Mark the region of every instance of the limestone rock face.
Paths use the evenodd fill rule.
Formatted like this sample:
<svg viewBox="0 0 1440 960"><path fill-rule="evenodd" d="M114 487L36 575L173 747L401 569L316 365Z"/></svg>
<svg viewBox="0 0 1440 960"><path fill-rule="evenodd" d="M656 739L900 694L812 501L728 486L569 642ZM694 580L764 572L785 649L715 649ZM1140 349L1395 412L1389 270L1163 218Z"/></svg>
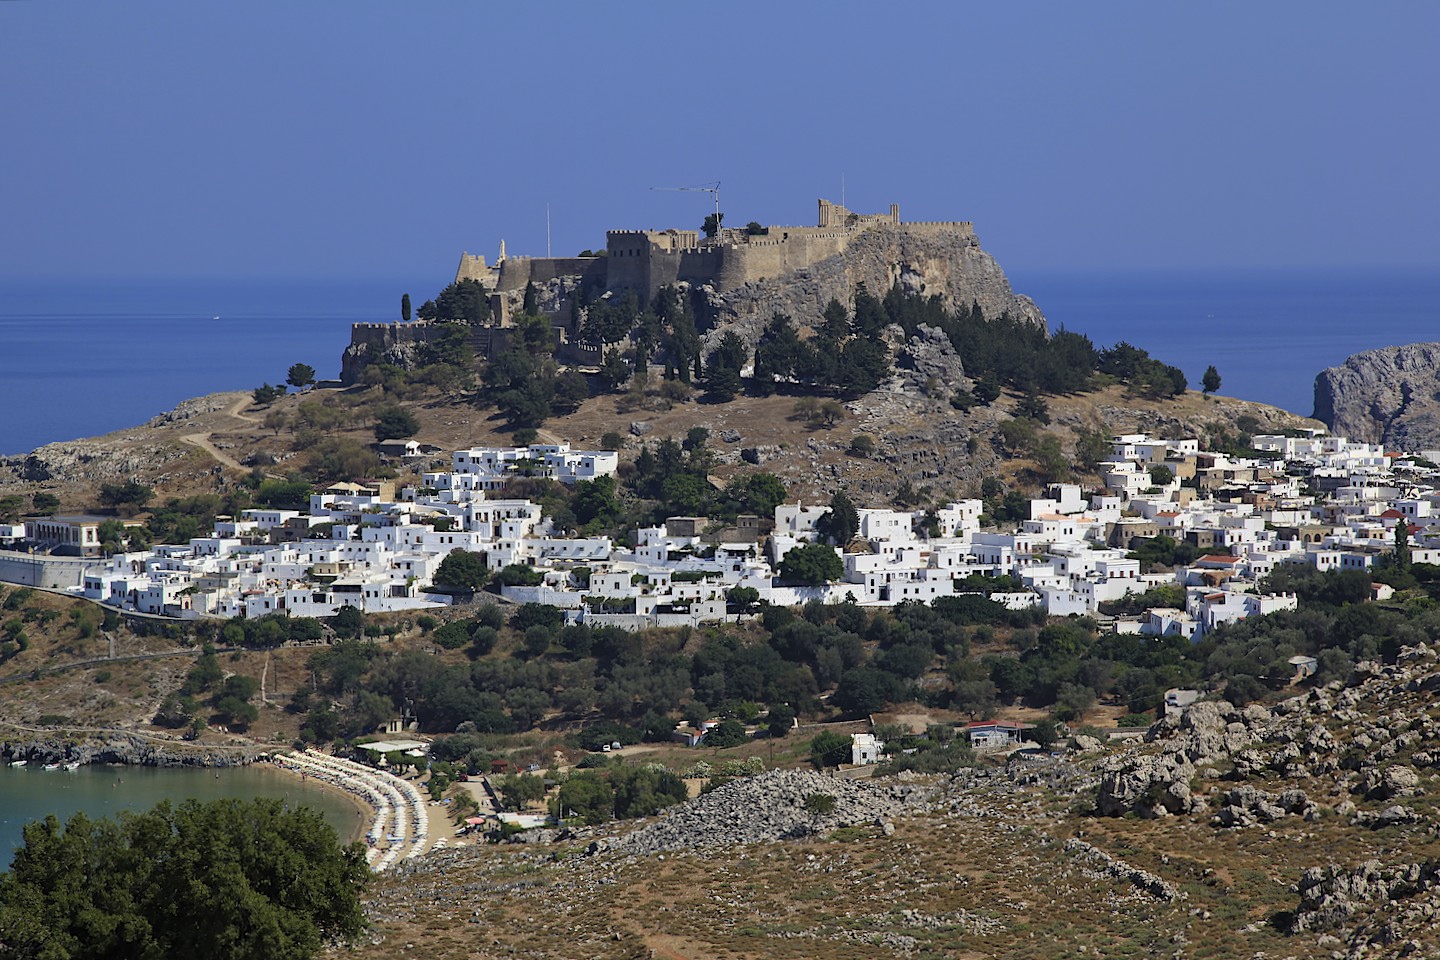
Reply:
<svg viewBox="0 0 1440 960"><path fill-rule="evenodd" d="M179 444L156 442L122 448L96 440L79 440L47 444L26 455L6 459L2 464L11 468L20 479L29 482L65 481L94 483L119 482L166 467L185 458L190 452Z"/></svg>
<svg viewBox="0 0 1440 960"><path fill-rule="evenodd" d="M706 339L717 336L722 329L733 329L752 344L775 312L785 313L801 324L820 316L832 298L849 305L856 285L863 282L871 293L882 298L894 283L919 296L940 296L951 308L978 302L987 317L998 317L1003 313L1044 327L1045 317L1031 299L1014 293L1001 267L969 231L910 229L903 225L870 228L852 239L846 252L820 261L804 269L751 283L722 294L703 286L718 325Z"/></svg>
<svg viewBox="0 0 1440 960"><path fill-rule="evenodd" d="M1188 783L1196 774L1195 766L1181 754L1167 753L1156 756L1119 759L1102 764L1100 784L1097 794L1096 811L1103 816L1121 816L1134 811L1145 818L1191 812L1195 802Z"/></svg>
<svg viewBox="0 0 1440 960"><path fill-rule="evenodd" d="M1388 347L1355 354L1338 366L1323 370L1315 380L1315 418L1325 423L1333 433L1358 440L1409 449L1432 449L1440 445L1440 343L1431 342Z"/></svg>
<svg viewBox="0 0 1440 960"><path fill-rule="evenodd" d="M933 396L948 398L965 380L964 365L947 334L939 328L921 324L908 342L900 343L895 352L895 365L901 389L915 396ZM903 332L900 327L892 325L885 330L886 341L904 341Z"/></svg>

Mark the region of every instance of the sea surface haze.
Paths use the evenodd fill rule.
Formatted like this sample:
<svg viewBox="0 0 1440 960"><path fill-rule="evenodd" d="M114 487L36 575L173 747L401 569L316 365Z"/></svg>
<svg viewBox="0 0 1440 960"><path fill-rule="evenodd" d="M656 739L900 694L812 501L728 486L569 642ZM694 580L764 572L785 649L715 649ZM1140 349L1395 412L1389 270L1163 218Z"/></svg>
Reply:
<svg viewBox="0 0 1440 960"><path fill-rule="evenodd" d="M1316 374L1358 352L1393 345L1440 340L1440 271L1412 269L1357 273L1294 270L1191 274L1043 274L1010 276L1015 290L1034 299L1046 315L1052 331L1063 328L1088 335L1098 348L1124 340L1185 371L1191 388L1198 390L1207 365L1215 365L1222 378L1220 394L1270 404L1308 417L1312 412Z"/></svg>
<svg viewBox="0 0 1440 960"><path fill-rule="evenodd" d="M0 280L0 454L24 453L44 443L93 436L142 423L192 396L283 382L291 363L309 363L322 379L337 377L352 323L398 321L400 296L409 291L416 308L447 282L368 278L360 280L82 280L59 282ZM1440 271L1396 270L1349 274L1313 271L1183 274L1011 273L1013 288L1035 300L1055 329L1085 333L1100 348L1125 340L1182 369L1197 390L1205 368L1213 363L1223 377L1220 393L1310 414L1315 374L1364 349L1440 339Z"/></svg>
<svg viewBox="0 0 1440 960"><path fill-rule="evenodd" d="M0 454L24 453L46 443L88 437L138 425L189 398L219 391L252 389L264 383L284 384L290 364L310 363L321 379L337 377L352 323L398 321L401 295L408 291L417 307L444 285L444 280L407 287L403 279L273 281L188 279L171 281L144 280L0 281Z"/></svg>

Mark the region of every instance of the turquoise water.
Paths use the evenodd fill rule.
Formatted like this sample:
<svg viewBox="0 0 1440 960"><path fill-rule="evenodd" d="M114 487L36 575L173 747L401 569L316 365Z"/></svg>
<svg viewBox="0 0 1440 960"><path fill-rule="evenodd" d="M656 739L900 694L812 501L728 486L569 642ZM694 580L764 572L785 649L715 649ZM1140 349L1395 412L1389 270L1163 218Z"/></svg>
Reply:
<svg viewBox="0 0 1440 960"><path fill-rule="evenodd" d="M35 765L19 768L0 766L0 868L8 867L14 850L23 843L23 825L54 813L63 822L78 811L92 818L112 816L122 810L146 811L164 799L176 804L191 797L204 801L227 798L250 799L258 796L281 799L293 806L307 805L321 812L345 841L350 840L361 820L349 800L262 763L248 767L220 769L88 766L72 771L46 771Z"/></svg>

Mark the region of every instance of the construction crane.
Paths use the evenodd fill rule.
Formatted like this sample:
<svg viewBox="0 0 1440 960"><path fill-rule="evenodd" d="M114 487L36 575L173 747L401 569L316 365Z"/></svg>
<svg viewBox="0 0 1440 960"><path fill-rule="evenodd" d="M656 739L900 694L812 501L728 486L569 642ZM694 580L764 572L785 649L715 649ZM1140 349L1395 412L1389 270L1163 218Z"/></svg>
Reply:
<svg viewBox="0 0 1440 960"><path fill-rule="evenodd" d="M715 208L715 223L717 235L720 228L721 216L719 196L720 181L716 181L692 186L670 187L652 187L653 190L687 192L706 192L712 195Z"/></svg>

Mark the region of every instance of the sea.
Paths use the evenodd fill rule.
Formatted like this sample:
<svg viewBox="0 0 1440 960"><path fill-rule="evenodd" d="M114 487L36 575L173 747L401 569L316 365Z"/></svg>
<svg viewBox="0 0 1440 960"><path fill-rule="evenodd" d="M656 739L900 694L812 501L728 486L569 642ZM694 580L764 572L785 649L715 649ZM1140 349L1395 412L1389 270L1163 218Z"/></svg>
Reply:
<svg viewBox="0 0 1440 960"><path fill-rule="evenodd" d="M0 280L0 455L24 453L45 443L89 437L142 423L192 396L283 382L291 363L311 364L322 379L337 377L351 323L399 320L400 296L409 291L416 306L436 294L446 279L367 278L325 280L116 280L76 278L60 281ZM1272 404L1307 416L1313 409L1313 381L1320 371L1361 350L1440 339L1440 271L1396 270L1359 272L1291 270L1169 273L1011 273L1012 287L1037 302L1052 327L1085 334L1100 348L1126 341L1183 370L1196 389L1207 366L1214 365L1222 377L1220 394Z"/></svg>
<svg viewBox="0 0 1440 960"><path fill-rule="evenodd" d="M0 872L9 868L15 850L22 845L24 824L53 814L63 823L79 811L93 819L128 811L146 811L165 799L176 805L188 797L201 800L269 798L280 799L293 808L306 805L321 813L346 843L357 836L357 807L347 799L311 782L304 782L267 764L222 769L125 767L99 765L83 766L74 771L48 771L33 763L19 769L0 763Z"/></svg>
<svg viewBox="0 0 1440 960"><path fill-rule="evenodd" d="M264 383L284 384L289 367L296 362L312 365L320 379L337 378L352 323L399 321L401 296L410 292L416 308L449 281L372 278L325 280L112 280L77 278L60 281L0 280L0 455L22 454L46 443L95 436L142 423L192 397L220 391L250 390Z"/></svg>
<svg viewBox="0 0 1440 960"><path fill-rule="evenodd" d="M1046 315L1051 330L1065 329L1087 335L1097 347L1109 347L1122 340L1148 351L1151 356L1184 370L1192 389L1199 389L1205 369L1213 364L1222 378L1219 394L1273 405L1308 417L1314 410L1314 382L1319 373L1358 352L1388 346L1440 340L1440 270L1394 269L1359 272L1306 270L1236 271L1217 273L1038 274L1010 276L1014 290L1031 297Z"/></svg>

